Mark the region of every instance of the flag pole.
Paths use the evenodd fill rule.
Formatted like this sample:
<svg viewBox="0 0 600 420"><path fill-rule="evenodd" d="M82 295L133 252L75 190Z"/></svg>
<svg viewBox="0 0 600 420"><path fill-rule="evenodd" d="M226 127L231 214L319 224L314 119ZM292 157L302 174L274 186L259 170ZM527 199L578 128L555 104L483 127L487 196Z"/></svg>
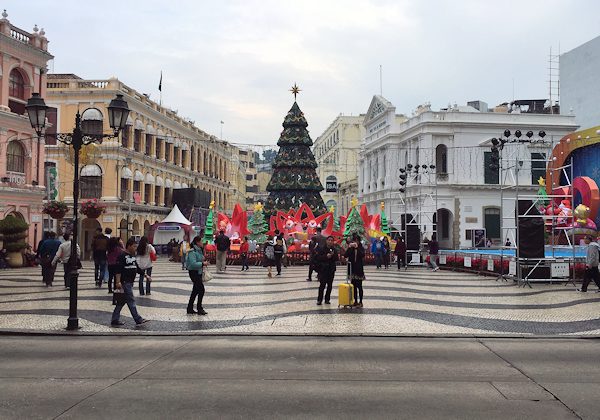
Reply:
<svg viewBox="0 0 600 420"><path fill-rule="evenodd" d="M158 89L160 93L159 98L159 106L162 106L162 71L161 69L159 84Z"/></svg>

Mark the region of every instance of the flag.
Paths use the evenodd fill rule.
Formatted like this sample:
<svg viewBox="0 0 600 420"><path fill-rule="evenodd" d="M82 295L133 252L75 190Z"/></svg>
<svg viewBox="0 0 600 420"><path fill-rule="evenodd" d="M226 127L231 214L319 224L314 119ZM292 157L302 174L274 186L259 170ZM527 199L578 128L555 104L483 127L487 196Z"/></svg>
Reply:
<svg viewBox="0 0 600 420"><path fill-rule="evenodd" d="M158 86L158 90L162 92L162 71L161 71L159 84Z"/></svg>

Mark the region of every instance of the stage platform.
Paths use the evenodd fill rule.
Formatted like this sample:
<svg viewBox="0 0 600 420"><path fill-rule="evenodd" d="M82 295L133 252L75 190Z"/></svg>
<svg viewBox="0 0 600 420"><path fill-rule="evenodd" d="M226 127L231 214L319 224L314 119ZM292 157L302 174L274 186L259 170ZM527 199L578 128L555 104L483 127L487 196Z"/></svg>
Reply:
<svg viewBox="0 0 600 420"><path fill-rule="evenodd" d="M472 254L496 257L504 256L505 257L515 257L515 249L478 248L475 249L440 250L440 253L453 255L456 254ZM573 259L573 248L545 246L545 257L548 258ZM585 258L586 254L586 246L575 246L575 259Z"/></svg>

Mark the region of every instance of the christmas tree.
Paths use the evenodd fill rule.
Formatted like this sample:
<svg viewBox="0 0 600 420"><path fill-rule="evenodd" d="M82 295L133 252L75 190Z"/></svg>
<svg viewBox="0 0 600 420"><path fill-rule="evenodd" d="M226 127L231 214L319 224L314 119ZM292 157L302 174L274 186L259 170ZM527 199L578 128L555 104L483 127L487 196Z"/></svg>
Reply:
<svg viewBox="0 0 600 420"><path fill-rule="evenodd" d="M211 201L209 208L209 212L207 216L204 232L203 243L212 243L214 238L214 208L215 202Z"/></svg>
<svg viewBox="0 0 600 420"><path fill-rule="evenodd" d="M354 234L358 234L361 239L365 236L364 222L360 215L355 206L353 206L345 224L345 229L343 234L344 238L351 238Z"/></svg>
<svg viewBox="0 0 600 420"><path fill-rule="evenodd" d="M380 213L381 219L381 231L387 235L391 234L390 233L390 230L387 219L384 209L385 209L385 205L384 202L381 202L381 209Z"/></svg>
<svg viewBox="0 0 600 420"><path fill-rule="evenodd" d="M539 188L537 192L538 199L537 200L537 204L541 206L545 206L549 204L549 199L546 190L545 179L541 176L538 180Z"/></svg>
<svg viewBox="0 0 600 420"><path fill-rule="evenodd" d="M269 228L264 216L262 203L259 203L254 206L254 211L252 216L248 224L248 229L252 232L249 236L250 239L262 243L266 241L267 239L266 233Z"/></svg>
<svg viewBox="0 0 600 420"><path fill-rule="evenodd" d="M299 207L302 203L306 203L311 209L315 215L321 215L327 211L320 193L323 187L316 172L317 164L314 156L310 148L313 144L307 129L308 123L298 105L295 101L283 122L283 130L277 143L280 148L272 164L273 172L271 179L267 187L269 194L265 207L265 212L267 216L275 215L278 210L287 213L290 209ZM295 97L300 90L295 84L291 90Z"/></svg>

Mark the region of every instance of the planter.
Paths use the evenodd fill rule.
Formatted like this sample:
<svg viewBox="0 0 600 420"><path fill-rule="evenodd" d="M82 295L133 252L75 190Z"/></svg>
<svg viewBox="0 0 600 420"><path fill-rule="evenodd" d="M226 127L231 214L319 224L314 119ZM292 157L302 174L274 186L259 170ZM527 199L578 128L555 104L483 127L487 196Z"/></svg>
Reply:
<svg viewBox="0 0 600 420"><path fill-rule="evenodd" d="M20 252L8 252L7 255L7 262L10 268L19 268L23 266L23 254Z"/></svg>
<svg viewBox="0 0 600 420"><path fill-rule="evenodd" d="M63 219L66 214L66 210L65 212L54 212L48 213L49 216L54 219Z"/></svg>
<svg viewBox="0 0 600 420"><path fill-rule="evenodd" d="M100 217L102 215L103 211L101 210L95 210L97 211L91 210L87 210L84 214L87 218L96 219Z"/></svg>

